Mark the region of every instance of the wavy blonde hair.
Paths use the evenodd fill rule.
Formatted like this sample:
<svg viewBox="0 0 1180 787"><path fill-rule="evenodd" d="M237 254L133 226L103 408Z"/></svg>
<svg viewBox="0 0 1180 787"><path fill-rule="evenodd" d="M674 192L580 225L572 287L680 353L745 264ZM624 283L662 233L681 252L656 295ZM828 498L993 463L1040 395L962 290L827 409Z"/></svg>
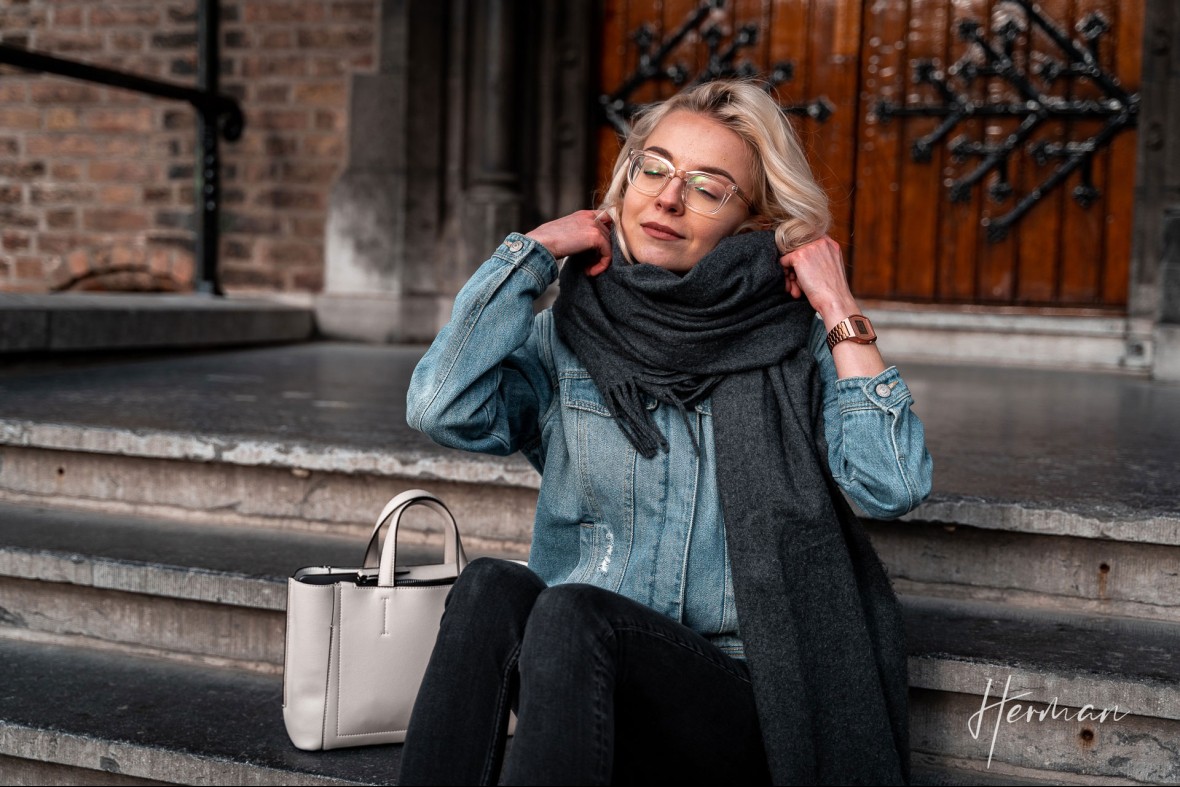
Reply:
<svg viewBox="0 0 1180 787"><path fill-rule="evenodd" d="M685 111L709 117L735 132L746 144L754 160L750 218L739 226L734 234L757 229L772 229L780 252L785 253L823 236L831 225L831 217L827 195L815 179L796 134L781 109L758 81L725 79L712 81L685 91L662 102L644 107L634 118L630 132L615 162L610 182L598 209L607 211L619 227L618 213L628 182L625 178L630 150L643 149L657 125L672 112ZM618 232L623 252L629 257L624 241Z"/></svg>

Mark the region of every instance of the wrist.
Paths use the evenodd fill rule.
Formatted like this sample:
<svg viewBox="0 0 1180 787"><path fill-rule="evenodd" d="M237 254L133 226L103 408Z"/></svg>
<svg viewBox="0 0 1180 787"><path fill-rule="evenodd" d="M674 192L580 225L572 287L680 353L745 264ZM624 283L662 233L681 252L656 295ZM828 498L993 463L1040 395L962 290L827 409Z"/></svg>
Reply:
<svg viewBox="0 0 1180 787"><path fill-rule="evenodd" d="M838 323L851 315L860 313L860 308L855 300L850 296L834 297L823 302L816 308L827 329L831 330Z"/></svg>

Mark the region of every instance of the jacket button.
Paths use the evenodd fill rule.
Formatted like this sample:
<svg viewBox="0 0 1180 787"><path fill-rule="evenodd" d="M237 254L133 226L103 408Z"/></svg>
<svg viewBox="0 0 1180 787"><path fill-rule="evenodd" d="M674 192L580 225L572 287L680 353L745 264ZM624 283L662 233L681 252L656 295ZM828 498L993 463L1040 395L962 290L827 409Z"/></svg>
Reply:
<svg viewBox="0 0 1180 787"><path fill-rule="evenodd" d="M515 240L514 241L506 242L506 246L510 251L515 252L520 252L524 245L522 241Z"/></svg>
<svg viewBox="0 0 1180 787"><path fill-rule="evenodd" d="M881 383L876 386L875 391L876 395L881 398L886 398L890 395L892 390L888 384L884 383Z"/></svg>

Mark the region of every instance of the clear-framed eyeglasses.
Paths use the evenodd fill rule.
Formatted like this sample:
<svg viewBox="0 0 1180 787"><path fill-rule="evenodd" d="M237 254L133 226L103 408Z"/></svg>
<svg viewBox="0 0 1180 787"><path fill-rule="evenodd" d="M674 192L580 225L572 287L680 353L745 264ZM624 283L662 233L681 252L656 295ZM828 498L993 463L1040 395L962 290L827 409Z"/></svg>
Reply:
<svg viewBox="0 0 1180 787"><path fill-rule="evenodd" d="M727 203L732 196L736 196L752 209L752 204L737 185L720 175L701 171L687 171L676 168L673 163L661 155L645 150L632 150L628 155L629 159L627 178L632 187L645 195L658 196L674 176L681 179L681 199L686 208L698 213L710 215L718 213Z"/></svg>

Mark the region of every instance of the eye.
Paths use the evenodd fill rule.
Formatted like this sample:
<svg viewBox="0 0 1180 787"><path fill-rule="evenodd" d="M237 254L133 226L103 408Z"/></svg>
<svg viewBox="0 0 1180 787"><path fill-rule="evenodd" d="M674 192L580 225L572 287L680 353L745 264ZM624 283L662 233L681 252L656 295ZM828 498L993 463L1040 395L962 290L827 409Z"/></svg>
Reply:
<svg viewBox="0 0 1180 787"><path fill-rule="evenodd" d="M670 170L667 164L659 160L648 157L642 157L638 163L640 171L643 175L654 179L665 178Z"/></svg>
<svg viewBox="0 0 1180 787"><path fill-rule="evenodd" d="M719 201L725 197L726 190L723 184L712 178L702 175L695 175L690 179L689 186L691 190L702 198L712 201Z"/></svg>

